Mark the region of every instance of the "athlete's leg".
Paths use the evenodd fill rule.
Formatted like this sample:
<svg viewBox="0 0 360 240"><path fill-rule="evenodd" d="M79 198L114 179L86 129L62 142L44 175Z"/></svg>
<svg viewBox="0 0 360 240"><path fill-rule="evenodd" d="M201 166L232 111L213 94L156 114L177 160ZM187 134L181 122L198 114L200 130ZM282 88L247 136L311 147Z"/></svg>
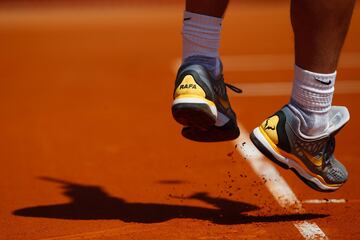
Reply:
<svg viewBox="0 0 360 240"><path fill-rule="evenodd" d="M329 125L328 116L331 106L336 75L336 69L340 52L344 42L348 29L354 6L355 0L291 0L291 20L293 27L295 39L295 76L291 101L291 105L301 112L301 116L305 119L302 128L303 132L310 135L317 135L326 129Z"/></svg>
<svg viewBox="0 0 360 240"><path fill-rule="evenodd" d="M348 30L355 2L355 0L291 0L291 20L295 37L295 47L296 65L302 68L313 72L324 73L333 73L336 69L339 56L346 35Z"/></svg>
<svg viewBox="0 0 360 240"><path fill-rule="evenodd" d="M313 188L320 191L333 191L339 188L347 180L348 176L346 169L334 156L335 141L334 137L337 133L348 121L350 117L347 108L331 106L336 75L336 69L339 56L349 25L355 0L291 0L291 17L295 38L295 74L291 99L289 104L284 107L266 120L252 132L251 139L258 148L271 159L282 166L294 169L304 182Z"/></svg>
<svg viewBox="0 0 360 240"><path fill-rule="evenodd" d="M175 83L174 100L172 108L172 112L176 121L185 126L182 133L186 138L197 141L220 141L231 140L237 138L239 134L239 130L237 126L235 113L232 110L227 96L225 84L222 75L222 68L219 53L222 19L226 10L229 0L187 0L184 14L182 35L183 45L182 63L179 69Z"/></svg>

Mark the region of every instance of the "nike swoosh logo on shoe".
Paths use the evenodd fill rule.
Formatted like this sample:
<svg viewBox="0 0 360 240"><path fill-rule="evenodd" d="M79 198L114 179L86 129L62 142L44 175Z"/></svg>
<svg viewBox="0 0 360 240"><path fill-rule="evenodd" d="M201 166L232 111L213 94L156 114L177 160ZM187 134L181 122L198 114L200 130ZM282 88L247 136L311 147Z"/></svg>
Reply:
<svg viewBox="0 0 360 240"><path fill-rule="evenodd" d="M313 156L309 153L306 151L302 151L302 152L306 158L312 162L315 166L320 167L322 166L323 160L323 156Z"/></svg>

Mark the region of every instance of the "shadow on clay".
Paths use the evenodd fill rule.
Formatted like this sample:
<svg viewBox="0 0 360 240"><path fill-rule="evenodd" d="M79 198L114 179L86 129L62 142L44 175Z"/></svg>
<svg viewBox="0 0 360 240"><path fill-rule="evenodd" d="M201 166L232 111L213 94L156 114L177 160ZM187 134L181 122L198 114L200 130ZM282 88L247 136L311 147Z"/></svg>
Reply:
<svg viewBox="0 0 360 240"><path fill-rule="evenodd" d="M12 213L17 216L50 218L80 220L112 220L117 219L125 222L148 223L158 223L177 218L186 218L210 221L216 224L225 224L223 225L254 223L259 222L270 222L293 221L307 220L317 218L322 218L328 216L323 214L292 214L265 216L250 216L243 213L259 209L257 206L242 202L216 197L212 197L205 193L195 193L185 199L196 199L207 203L214 206L214 208L201 207L181 205L174 205L158 203L145 203L129 202L120 198L111 196L98 186L84 185L47 177L43 177L40 179L61 184L65 196L69 197L70 201L66 203L40 206L36 206L19 209Z"/></svg>

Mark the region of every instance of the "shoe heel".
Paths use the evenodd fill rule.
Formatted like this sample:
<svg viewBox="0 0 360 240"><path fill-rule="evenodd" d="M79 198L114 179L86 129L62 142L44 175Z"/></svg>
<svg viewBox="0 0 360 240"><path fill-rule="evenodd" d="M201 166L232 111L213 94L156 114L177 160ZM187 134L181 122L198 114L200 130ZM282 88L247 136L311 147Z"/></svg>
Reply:
<svg viewBox="0 0 360 240"><path fill-rule="evenodd" d="M270 151L262 142L256 135L256 134L254 133L259 131L258 129L254 129L254 130L250 135L250 139L252 142L261 153L262 153L269 159L281 167L285 169L289 169L289 166L283 162L282 162L275 157ZM262 140L265 141L267 140Z"/></svg>
<svg viewBox="0 0 360 240"><path fill-rule="evenodd" d="M217 111L216 107L214 103L204 98L201 98L197 96L182 96L175 99L172 106L172 113L175 120L182 125L187 126L196 127L202 129L206 129L214 125L216 121L217 117Z"/></svg>

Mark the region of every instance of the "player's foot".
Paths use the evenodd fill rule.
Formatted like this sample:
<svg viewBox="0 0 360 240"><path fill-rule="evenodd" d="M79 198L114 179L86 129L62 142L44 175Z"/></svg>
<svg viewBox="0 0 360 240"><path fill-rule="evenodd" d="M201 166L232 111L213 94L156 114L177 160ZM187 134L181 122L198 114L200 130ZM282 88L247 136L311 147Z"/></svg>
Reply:
<svg viewBox="0 0 360 240"><path fill-rule="evenodd" d="M205 142L211 142L231 140L239 137L239 131L236 120L236 116L231 107L226 91L226 86L237 92L241 92L241 90L224 82L222 73L217 78L201 64L185 63L179 69L175 83L174 99L172 107L172 113L175 120L185 126L182 131L183 136L191 140Z"/></svg>
<svg viewBox="0 0 360 240"><path fill-rule="evenodd" d="M314 189L320 191L335 191L346 182L348 175L345 167L334 157L335 141L335 134L349 121L349 113L346 107L332 107L329 114L329 127L320 136L307 136L300 132L300 127L301 121L293 111L290 106L285 106L279 111L267 119L258 127L254 129L250 136L252 141L259 150L276 163L285 168L290 168L307 184Z"/></svg>

